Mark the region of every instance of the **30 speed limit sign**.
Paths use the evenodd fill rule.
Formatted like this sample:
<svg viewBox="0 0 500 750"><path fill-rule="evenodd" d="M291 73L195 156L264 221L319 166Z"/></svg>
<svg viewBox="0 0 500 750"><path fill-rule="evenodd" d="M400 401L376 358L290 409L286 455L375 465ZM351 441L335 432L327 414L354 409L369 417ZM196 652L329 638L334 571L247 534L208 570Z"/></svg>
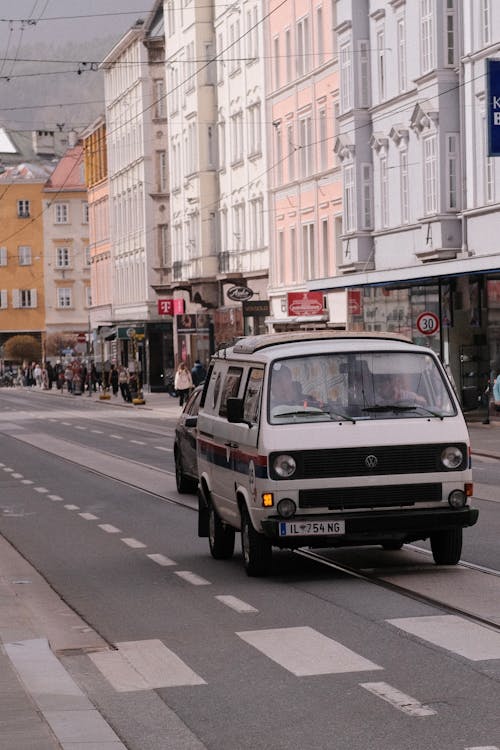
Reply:
<svg viewBox="0 0 500 750"><path fill-rule="evenodd" d="M416 326L418 330L421 334L429 336L430 335L436 334L439 330L440 325L438 316L432 312L426 311L419 315L416 321Z"/></svg>

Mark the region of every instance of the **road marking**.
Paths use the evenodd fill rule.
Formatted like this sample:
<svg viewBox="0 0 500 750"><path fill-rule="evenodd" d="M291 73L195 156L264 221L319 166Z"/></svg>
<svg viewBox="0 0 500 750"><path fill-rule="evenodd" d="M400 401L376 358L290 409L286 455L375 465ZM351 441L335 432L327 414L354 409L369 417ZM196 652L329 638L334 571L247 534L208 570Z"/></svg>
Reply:
<svg viewBox="0 0 500 750"><path fill-rule="evenodd" d="M203 685L207 683L198 675L173 652L157 639L152 639L145 641L125 642L117 643L117 651L90 653L89 657L104 676L117 692L126 692L140 690L148 690L169 687Z"/></svg>
<svg viewBox="0 0 500 750"><path fill-rule="evenodd" d="M437 715L436 711L422 704L415 699L401 692L385 682L376 682L372 683L360 683L360 686L389 703L399 710L409 715L421 717L426 716Z"/></svg>
<svg viewBox="0 0 500 750"><path fill-rule="evenodd" d="M98 520L98 517L91 513L85 512L81 513L79 513L79 517L80 516L85 520L90 520L88 521L94 520Z"/></svg>
<svg viewBox="0 0 500 750"><path fill-rule="evenodd" d="M113 438L120 440L121 440L125 439L121 436L116 434L110 434L110 437Z"/></svg>
<svg viewBox="0 0 500 750"><path fill-rule="evenodd" d="M161 446L155 446L155 449L166 452L172 453L173 451L173 449L172 448L168 448Z"/></svg>
<svg viewBox="0 0 500 750"><path fill-rule="evenodd" d="M209 581L196 574L189 571L176 571L175 574L184 580L196 586L205 585L211 585Z"/></svg>
<svg viewBox="0 0 500 750"><path fill-rule="evenodd" d="M491 630L487 627L469 621L464 618L453 615L442 615L440 616L426 616L410 618L402 618L387 620L392 625L420 638L473 661L500 659L500 633Z"/></svg>
<svg viewBox="0 0 500 750"><path fill-rule="evenodd" d="M135 444L140 445L146 445L147 443L142 441L132 439L128 442Z"/></svg>
<svg viewBox="0 0 500 750"><path fill-rule="evenodd" d="M31 485L34 484L34 481L27 479L25 479L20 482L27 485Z"/></svg>
<svg viewBox="0 0 500 750"><path fill-rule="evenodd" d="M45 494L49 492L49 491L47 488L39 486L40 487L34 487L33 489L37 492L41 494Z"/></svg>
<svg viewBox="0 0 500 750"><path fill-rule="evenodd" d="M133 538L122 538L121 541L125 543L128 546L132 548L145 548L147 545Z"/></svg>
<svg viewBox="0 0 500 750"><path fill-rule="evenodd" d="M19 473L14 473L13 472L12 477L18 479L22 479L24 475L23 475Z"/></svg>
<svg viewBox="0 0 500 750"><path fill-rule="evenodd" d="M156 563L162 566L173 566L178 564L169 558L163 555L164 554L155 553L153 554L148 554L146 556Z"/></svg>
<svg viewBox="0 0 500 750"><path fill-rule="evenodd" d="M56 502L64 500L60 496L52 494L49 494L48 496L51 500Z"/></svg>
<svg viewBox="0 0 500 750"><path fill-rule="evenodd" d="M72 426L72 424L67 422L62 422L63 425L68 426Z"/></svg>
<svg viewBox="0 0 500 750"><path fill-rule="evenodd" d="M14 472L14 469L9 467L4 467L4 471L9 473Z"/></svg>
<svg viewBox="0 0 500 750"><path fill-rule="evenodd" d="M97 526L108 533L122 533L121 530L114 526L110 524L101 524Z"/></svg>
<svg viewBox="0 0 500 750"><path fill-rule="evenodd" d="M242 613L249 612L253 612L257 613L259 609L257 609L243 601L231 595L221 595L214 597L219 601L233 609L238 612Z"/></svg>
<svg viewBox="0 0 500 750"><path fill-rule="evenodd" d="M96 429L92 429L91 432L97 434L103 434L103 431Z"/></svg>
<svg viewBox="0 0 500 750"><path fill-rule="evenodd" d="M238 636L281 666L297 676L306 676L324 674L332 674L348 672L378 670L382 668L310 627L300 627L282 628L237 632Z"/></svg>
<svg viewBox="0 0 500 750"><path fill-rule="evenodd" d="M78 506L71 504L67 504L63 507L69 510L79 510L79 506Z"/></svg>
<svg viewBox="0 0 500 750"><path fill-rule="evenodd" d="M500 750L497 746L473 746L475 747L470 747L464 749L466 750Z"/></svg>
<svg viewBox="0 0 500 750"><path fill-rule="evenodd" d="M76 429L81 430L87 430L87 427L83 426L76 425Z"/></svg>

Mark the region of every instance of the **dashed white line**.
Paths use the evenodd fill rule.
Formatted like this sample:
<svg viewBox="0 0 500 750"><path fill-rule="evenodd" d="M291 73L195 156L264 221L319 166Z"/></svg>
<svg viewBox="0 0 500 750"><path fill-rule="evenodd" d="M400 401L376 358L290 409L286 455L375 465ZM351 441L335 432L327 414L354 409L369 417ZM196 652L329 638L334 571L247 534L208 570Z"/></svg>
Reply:
<svg viewBox="0 0 500 750"><path fill-rule="evenodd" d="M99 524L99 528L100 528L107 533L122 533L121 530L114 526L110 524Z"/></svg>
<svg viewBox="0 0 500 750"><path fill-rule="evenodd" d="M196 586L205 585L210 585L210 581L207 580L196 574L189 571L176 571L175 574L187 582L191 584Z"/></svg>
<svg viewBox="0 0 500 750"><path fill-rule="evenodd" d="M466 750L498 750L500 749L496 746L473 746L475 747L470 747L464 749Z"/></svg>
<svg viewBox="0 0 500 750"><path fill-rule="evenodd" d="M19 473L14 473L13 472L12 477L18 479L22 479L23 477L23 475Z"/></svg>
<svg viewBox="0 0 500 750"><path fill-rule="evenodd" d="M34 484L34 480L24 479L20 481L22 482L21 483L28 485L30 485Z"/></svg>
<svg viewBox="0 0 500 750"><path fill-rule="evenodd" d="M257 609L243 601L231 595L220 595L215 597L216 599L238 612L242 613L249 612L253 612L257 613L259 609Z"/></svg>
<svg viewBox="0 0 500 750"><path fill-rule="evenodd" d="M408 715L422 717L427 716L436 715L436 711L422 704L415 699L401 692L385 682L375 682L373 683L360 683L360 686L366 689Z"/></svg>
<svg viewBox="0 0 500 750"><path fill-rule="evenodd" d="M97 434L103 434L103 431L96 429L92 429L91 432Z"/></svg>
<svg viewBox="0 0 500 750"><path fill-rule="evenodd" d="M173 452L173 450L172 448L168 448L161 446L155 446L155 449L171 453Z"/></svg>
<svg viewBox="0 0 500 750"><path fill-rule="evenodd" d="M88 521L94 520L98 520L98 517L91 513L85 512L84 512L77 514L85 520L90 520Z"/></svg>
<svg viewBox="0 0 500 750"><path fill-rule="evenodd" d="M121 541L125 543L128 546L132 548L145 548L147 545L133 538L122 538Z"/></svg>
<svg viewBox="0 0 500 750"><path fill-rule="evenodd" d="M146 556L156 563L162 566L173 566L178 564L169 558L163 555L164 554L155 553L153 554L149 554Z"/></svg>
<svg viewBox="0 0 500 750"><path fill-rule="evenodd" d="M145 445L148 444L142 441L132 439L128 442L139 445Z"/></svg>
<svg viewBox="0 0 500 750"><path fill-rule="evenodd" d="M62 422L63 425L68 426L72 426L72 424L67 422Z"/></svg>
<svg viewBox="0 0 500 750"><path fill-rule="evenodd" d="M4 471L9 473L14 472L14 469L9 467L4 467Z"/></svg>
<svg viewBox="0 0 500 750"><path fill-rule="evenodd" d="M40 486L32 488L35 490L35 491L41 494L45 494L49 492L49 491L47 488Z"/></svg>
<svg viewBox="0 0 500 750"><path fill-rule="evenodd" d="M114 434L110 434L110 437L113 438L120 440L123 440L124 438L122 436Z"/></svg>
<svg viewBox="0 0 500 750"><path fill-rule="evenodd" d="M61 501L64 499L59 496L54 494L49 494L48 496L51 500L56 502Z"/></svg>
<svg viewBox="0 0 500 750"><path fill-rule="evenodd" d="M78 506L71 504L68 504L64 505L64 507L69 510L79 510L79 506Z"/></svg>
<svg viewBox="0 0 500 750"><path fill-rule="evenodd" d="M87 427L83 426L76 425L75 429L82 430L87 430Z"/></svg>

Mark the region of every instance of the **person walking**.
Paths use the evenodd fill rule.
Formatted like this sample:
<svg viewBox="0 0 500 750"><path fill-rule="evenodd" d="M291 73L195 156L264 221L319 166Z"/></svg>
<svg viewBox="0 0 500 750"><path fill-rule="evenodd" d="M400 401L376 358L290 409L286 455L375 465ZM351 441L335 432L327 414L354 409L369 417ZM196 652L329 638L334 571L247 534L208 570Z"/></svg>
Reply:
<svg viewBox="0 0 500 750"><path fill-rule="evenodd" d="M115 365L111 364L109 375L109 382L114 396L117 396L119 388L119 375Z"/></svg>
<svg viewBox="0 0 500 750"><path fill-rule="evenodd" d="M123 366L120 366L118 374L118 378L119 386L123 400L131 404L132 400L129 383L129 373L127 368Z"/></svg>
<svg viewBox="0 0 500 750"><path fill-rule="evenodd" d="M193 366L191 370L192 381L194 386L198 385L204 381L206 377L206 370L199 359L196 359Z"/></svg>
<svg viewBox="0 0 500 750"><path fill-rule="evenodd" d="M176 391L179 396L179 405L182 407L187 399L193 386L193 382L191 374L186 365L185 362L181 362L178 367L175 375L174 386Z"/></svg>

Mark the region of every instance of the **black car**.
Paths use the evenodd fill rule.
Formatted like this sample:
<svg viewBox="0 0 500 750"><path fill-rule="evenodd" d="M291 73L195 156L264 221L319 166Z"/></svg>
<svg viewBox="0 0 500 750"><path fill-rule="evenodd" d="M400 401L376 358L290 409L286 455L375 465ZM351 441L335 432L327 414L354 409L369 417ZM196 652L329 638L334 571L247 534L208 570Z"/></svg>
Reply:
<svg viewBox="0 0 500 750"><path fill-rule="evenodd" d="M188 493L196 491L198 480L196 445L196 432L197 418L201 397L203 390L203 385L199 385L193 390L188 399L179 418L175 430L174 451L176 482L178 493Z"/></svg>

